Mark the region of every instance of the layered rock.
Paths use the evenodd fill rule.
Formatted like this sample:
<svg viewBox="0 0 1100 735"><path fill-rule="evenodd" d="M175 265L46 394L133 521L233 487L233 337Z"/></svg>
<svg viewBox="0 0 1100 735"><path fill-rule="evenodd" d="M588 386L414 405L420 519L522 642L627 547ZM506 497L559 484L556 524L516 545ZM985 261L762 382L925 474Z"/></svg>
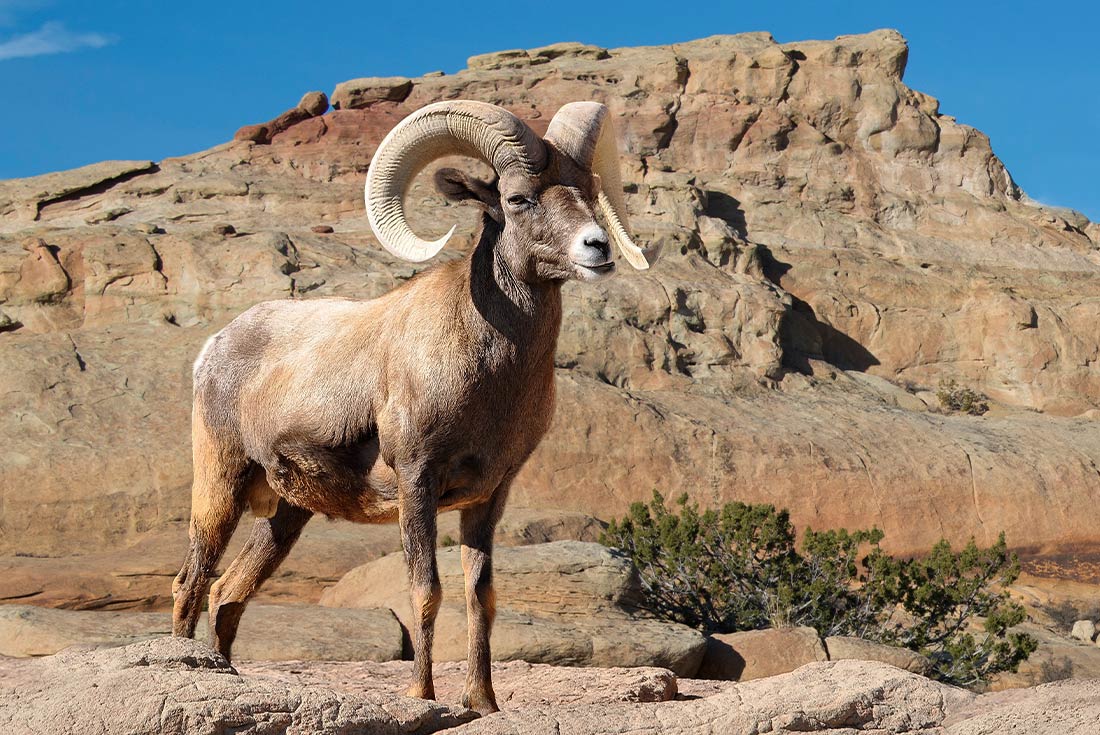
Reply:
<svg viewBox="0 0 1100 735"><path fill-rule="evenodd" d="M707 641L707 649L698 673L700 679L750 681L793 671L806 664L829 660L829 655L818 634L812 627L792 627L711 635Z"/></svg>
<svg viewBox="0 0 1100 735"><path fill-rule="evenodd" d="M242 678L223 658L202 644L187 639L165 638L120 648L89 651L75 649L47 658L18 664L0 663L0 730L15 735L50 732L59 735L94 732L113 733L214 733L232 731L258 734L296 732L331 733L361 731L384 733L432 733L472 719L475 713L393 694L365 698L328 689Z"/></svg>
<svg viewBox="0 0 1100 735"><path fill-rule="evenodd" d="M660 666L683 676L694 676L700 667L706 645L702 634L685 626L658 620L640 612L641 590L632 563L599 544L563 541L532 546L501 548L494 553L494 581L497 609L492 638L493 658L499 661L520 660L529 662L587 666ZM354 569L321 596L322 606L392 609L407 631L412 627L412 610L403 554L395 553ZM467 656L467 626L464 579L458 547L439 550L437 562L444 596L436 623L434 661L465 661Z"/></svg>
<svg viewBox="0 0 1100 735"><path fill-rule="evenodd" d="M1003 528L1011 544L1036 553L1091 548L1100 540L1087 512L1100 486L1100 356L1097 227L1076 213L1036 205L1018 189L982 133L939 113L937 101L902 82L908 48L897 32L780 45L765 33L717 37L670 46L607 50L573 43L475 58L467 71L407 80L356 80L333 93L339 109L296 122L261 144L247 139L160 163L116 162L0 184L0 439L5 447L0 476L0 553L46 555L121 549L186 521L189 499L189 367L204 339L240 311L265 298L374 297L415 272L376 247L362 212L362 178L375 146L399 118L427 102L461 96L503 104L542 131L560 104L583 98L607 102L620 134L628 205L639 240L665 248L661 265L646 274L625 273L605 286L568 285L558 359L559 405L553 428L516 482L513 502L609 518L658 489L670 496L687 491L706 505L736 499L788 506L798 526L881 526L891 551L920 552L941 536L990 543ZM443 203L422 177L409 194L412 225L427 237L459 223L458 250L468 244L476 216ZM993 409L986 417L940 415L929 392L948 377L991 396Z"/></svg>
<svg viewBox="0 0 1100 735"><path fill-rule="evenodd" d="M812 663L791 673L741 684L681 680L661 669L569 669L518 662L494 665L493 673L502 712L481 718L459 707L400 696L411 675L410 663L323 662L245 663L235 670L213 651L194 641L166 638L118 648L92 651L73 649L57 655L31 661L0 658L0 730L6 733L165 733L407 733L573 733L777 733L921 733L925 735L983 735L1015 731L1044 735L1093 733L1100 714L1100 681L1061 682L1030 689L976 696L882 663L851 661ZM440 702L454 703L460 698L465 674L462 664L442 664L435 671Z"/></svg>
<svg viewBox="0 0 1100 735"><path fill-rule="evenodd" d="M917 674L928 675L931 670L931 662L924 656L908 649L881 644L859 638L846 636L830 636L823 640L829 660L858 660L879 661Z"/></svg>
<svg viewBox="0 0 1100 735"><path fill-rule="evenodd" d="M678 697L680 680L667 669L647 667L617 668L574 668L511 661L492 664L492 680L499 704L505 709L536 708L571 706L599 707L617 703L667 702ZM265 662L248 661L236 666L243 676L263 678L300 686L319 686L366 697L397 694L405 691L412 678L412 663L395 661L386 663L353 662ZM433 666L433 675L438 701L443 702L459 702L463 692L466 674L465 662L435 662ZM696 691L716 682L689 682L687 688Z"/></svg>
<svg viewBox="0 0 1100 735"><path fill-rule="evenodd" d="M0 601L82 610L169 610L172 606L171 581L180 568L188 544L186 524L179 522L142 534L141 541L128 547L62 557L18 555L0 558ZM397 525L359 525L343 522L327 522L308 525L289 557L262 587L256 599L270 603L316 602L325 588L335 584L353 567L401 549L400 537ZM603 526L593 517L575 512L533 509L514 504L508 506L497 529L496 542L500 545L534 544L566 539L596 541ZM459 535L457 514L445 514L438 519L440 545L454 544ZM226 564L241 550L252 525L246 517L229 545L225 557ZM53 549L64 555L64 538L56 540Z"/></svg>
<svg viewBox="0 0 1100 735"><path fill-rule="evenodd" d="M285 607L251 604L243 617L233 649L234 658L273 661L295 660L358 661L398 661L402 657L403 633L398 621L388 609L335 609L305 605ZM111 647L166 637L172 633L172 619L169 613L61 610L19 605L0 606L0 656L25 657L51 655L71 646ZM205 612L200 618L196 633L199 641L208 641L208 625Z"/></svg>

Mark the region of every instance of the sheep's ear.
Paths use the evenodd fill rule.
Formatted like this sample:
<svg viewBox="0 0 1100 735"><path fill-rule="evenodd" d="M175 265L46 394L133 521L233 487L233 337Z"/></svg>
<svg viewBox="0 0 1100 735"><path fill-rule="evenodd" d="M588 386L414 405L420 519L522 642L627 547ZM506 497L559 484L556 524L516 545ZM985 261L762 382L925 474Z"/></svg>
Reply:
<svg viewBox="0 0 1100 735"><path fill-rule="evenodd" d="M468 202L478 207L500 224L503 224L503 214L500 202L500 196L496 180L488 182L468 175L454 168L440 168L435 174L435 184L438 191L449 200L456 202Z"/></svg>

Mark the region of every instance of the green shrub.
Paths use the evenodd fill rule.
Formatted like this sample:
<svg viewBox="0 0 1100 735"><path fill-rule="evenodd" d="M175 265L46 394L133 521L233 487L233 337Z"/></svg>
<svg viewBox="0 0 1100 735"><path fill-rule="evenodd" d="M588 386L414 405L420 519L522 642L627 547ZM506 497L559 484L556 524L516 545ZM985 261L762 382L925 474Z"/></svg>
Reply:
<svg viewBox="0 0 1100 735"><path fill-rule="evenodd" d="M683 495L671 511L657 492L650 504L634 503L625 519L612 522L601 537L603 544L622 550L637 566L648 609L660 617L712 633L791 625L813 626L822 636L845 635L906 647L924 654L932 661L936 678L959 685L975 685L998 671L1014 670L1034 649L1037 643L1028 636L1009 632L1009 628L1023 621L1025 612L1003 591L1019 574L1019 560L1008 552L1003 534L991 548L981 549L972 542L956 554L945 540L936 544L927 556L910 560L893 558L879 548L884 535L879 529L848 531L843 529L820 532L806 531L799 549L788 512L769 505L727 504L720 511L700 510Z"/></svg>
<svg viewBox="0 0 1100 735"><path fill-rule="evenodd" d="M965 413L969 415L979 416L985 414L989 409L986 396L971 389L959 386L955 380L951 379L940 382L936 395L942 407L949 411Z"/></svg>

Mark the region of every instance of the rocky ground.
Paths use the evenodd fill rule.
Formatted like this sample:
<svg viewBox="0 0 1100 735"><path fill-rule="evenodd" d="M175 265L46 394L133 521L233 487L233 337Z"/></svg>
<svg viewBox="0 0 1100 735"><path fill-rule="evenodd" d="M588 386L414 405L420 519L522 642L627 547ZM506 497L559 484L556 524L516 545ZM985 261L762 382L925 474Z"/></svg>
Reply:
<svg viewBox="0 0 1100 735"><path fill-rule="evenodd" d="M460 725L465 713L340 688L343 680L403 664L242 667L243 680L203 649L151 641L165 631L170 584L184 553L190 482L190 365L203 341L240 311L264 299L374 296L415 274L376 245L362 212L362 179L378 141L401 117L431 100L467 97L505 105L541 131L560 104L582 98L608 103L620 133L628 207L640 242L664 247L659 266L593 287L569 284L557 364L559 404L551 432L518 479L500 534L506 547L597 538L601 523L657 490L712 505L735 499L787 506L798 527L882 527L892 552L920 553L941 537L991 543L1003 529L1030 571L1016 591L1029 604L1043 648L1006 686L1028 686L1063 675L1100 676L1100 647L1071 639L1042 609L1052 602L1083 604L1097 595L1100 537L1090 511L1100 497L1100 226L1074 212L1036 204L1018 188L982 133L941 113L936 99L903 84L908 45L895 31L779 45L765 33L717 37L663 47L610 49L571 44L477 56L457 75L348 80L208 151L164 161L117 161L0 184L0 584L0 646L11 655L50 655L75 642L139 647L2 663L0 730L88 732L111 714L89 703L96 684L122 692L146 672L139 727L206 731L368 726L381 731L423 731ZM1095 720L1095 684L1069 683L976 698L922 679L919 661L892 660L910 673L849 660L850 644L787 631L783 642L717 641L647 619L637 611L614 558L578 549L577 574L537 550L500 553L503 590L494 646L499 657L555 664L658 666L684 676L768 677L782 659L782 676L698 690L708 695L648 705L593 703L588 692L640 698L647 684L580 684L579 674L545 673L574 683L580 700L538 691L517 662L513 695L551 697L463 727L493 732L795 731L995 732L998 720L1038 733L1039 712L1066 712L1062 732ZM255 658L395 658L403 653L396 531L316 520L244 619L241 642ZM428 237L458 223L456 254L468 246L477 217L430 192L425 175L409 195L413 227ZM461 659L462 612L454 579L447 579L439 660ZM947 380L987 395L989 410L980 417L947 410L935 392ZM329 635L295 636L301 613L323 619ZM163 692L194 692L222 692L207 704ZM54 682L68 668L75 672L67 695ZM456 535L454 518L442 517L441 541ZM562 597L534 594L559 579ZM372 630L351 646L343 630Z"/></svg>
<svg viewBox="0 0 1100 735"><path fill-rule="evenodd" d="M627 559L598 544L578 541L558 541L497 549L494 576L498 605L492 640L494 660L587 667L660 667L682 677L743 682L788 673L813 662L850 660L879 661L919 674L929 673L929 661L913 652L846 637L821 637L811 628L787 628L705 636L689 627L656 619L646 611L637 572ZM319 604L271 604L269 598L250 605L242 620L234 654L241 658L262 661L359 661L394 662L410 658L409 635L410 603L401 553L392 553L351 569L322 593ZM172 631L169 612L91 609L71 610L24 604L0 605L0 655L15 657L49 656L74 645L112 647L161 638ZM1016 672L1000 674L989 685L994 689L1025 687L1066 678L1100 678L1100 646L1096 641L1095 621L1078 621L1070 635L1064 620L1052 620L1036 608L1034 619L1019 628L1039 640L1039 649ZM434 658L440 663L465 661L467 628L463 578L457 547L439 550L439 566L444 595L436 626ZM205 620L199 625L199 639L205 639Z"/></svg>
<svg viewBox="0 0 1100 735"><path fill-rule="evenodd" d="M1063 682L1030 689L979 696L882 663L850 660L808 664L791 673L740 684L680 679L666 669L570 668L514 663L493 666L502 712L481 718L457 705L464 675L462 664L437 666L439 704L400 696L411 670L409 663L242 664L234 668L201 643L165 637L120 648L70 651L33 661L0 658L0 730L6 733L244 733L428 733L437 732L515 734L690 733L920 733L924 735L978 735L1025 732L1035 735L1095 732L1100 723L1100 680Z"/></svg>

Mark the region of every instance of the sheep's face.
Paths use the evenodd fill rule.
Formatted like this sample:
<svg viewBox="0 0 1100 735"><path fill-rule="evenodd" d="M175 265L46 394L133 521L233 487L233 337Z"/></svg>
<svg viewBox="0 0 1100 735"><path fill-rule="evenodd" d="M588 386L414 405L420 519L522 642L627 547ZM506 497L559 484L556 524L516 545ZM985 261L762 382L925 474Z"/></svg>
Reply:
<svg viewBox="0 0 1100 735"><path fill-rule="evenodd" d="M557 155L540 175L533 176L517 171L506 171L496 182L486 182L468 177L454 169L442 169L436 176L437 187L452 200L469 201L479 206L503 229L499 246L515 275L528 282L562 281L574 279L594 282L611 276L616 269L608 235L597 221L595 213L598 182L592 174L581 169L564 156Z"/></svg>

